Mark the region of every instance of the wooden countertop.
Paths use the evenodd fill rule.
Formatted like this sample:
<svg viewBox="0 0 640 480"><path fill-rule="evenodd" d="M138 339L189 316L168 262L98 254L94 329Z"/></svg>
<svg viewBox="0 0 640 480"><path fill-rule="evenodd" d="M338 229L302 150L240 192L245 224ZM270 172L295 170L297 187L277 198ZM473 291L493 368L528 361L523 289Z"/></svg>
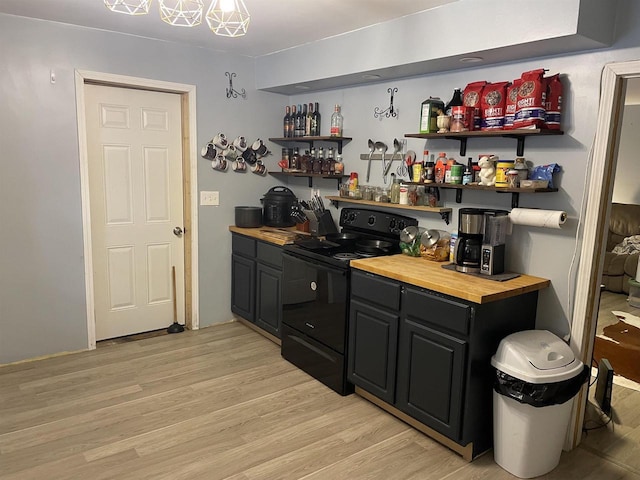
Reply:
<svg viewBox="0 0 640 480"><path fill-rule="evenodd" d="M295 227L283 228L264 227L250 228L244 228L233 226L229 226L229 231L267 242L276 245L281 246L293 243L293 240L299 235L304 233L297 231Z"/></svg>
<svg viewBox="0 0 640 480"><path fill-rule="evenodd" d="M480 304L499 300L546 288L550 285L550 280L523 274L516 278L501 282L482 278L442 268L448 262L436 262L401 254L396 255L371 258L352 260L350 266L357 269L390 278L413 285Z"/></svg>

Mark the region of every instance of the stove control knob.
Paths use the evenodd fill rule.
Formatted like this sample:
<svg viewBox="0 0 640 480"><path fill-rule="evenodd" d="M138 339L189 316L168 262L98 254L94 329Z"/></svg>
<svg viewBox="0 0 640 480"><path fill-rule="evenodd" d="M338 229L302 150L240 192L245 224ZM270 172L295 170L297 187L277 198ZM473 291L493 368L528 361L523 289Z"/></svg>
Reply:
<svg viewBox="0 0 640 480"><path fill-rule="evenodd" d="M396 225L396 221L393 217L391 220L390 218L389 227L390 231L393 231Z"/></svg>
<svg viewBox="0 0 640 480"><path fill-rule="evenodd" d="M367 221L368 225L372 226L374 225L376 220L374 216L370 216Z"/></svg>
<svg viewBox="0 0 640 480"><path fill-rule="evenodd" d="M398 223L398 230L401 231L406 227L404 226L406 226L404 221L400 220Z"/></svg>
<svg viewBox="0 0 640 480"><path fill-rule="evenodd" d="M347 217L347 221L350 223L354 222L356 219L356 213L354 212L350 212Z"/></svg>

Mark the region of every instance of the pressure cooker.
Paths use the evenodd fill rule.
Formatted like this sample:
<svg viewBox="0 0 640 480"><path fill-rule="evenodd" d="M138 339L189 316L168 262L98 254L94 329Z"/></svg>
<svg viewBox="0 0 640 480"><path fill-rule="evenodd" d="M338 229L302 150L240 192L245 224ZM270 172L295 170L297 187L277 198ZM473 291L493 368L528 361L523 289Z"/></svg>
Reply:
<svg viewBox="0 0 640 480"><path fill-rule="evenodd" d="M261 200L263 204L263 225L273 227L289 227L295 225L295 221L291 218L291 212L292 206L298 201L295 195L288 187L279 186L271 188L264 196Z"/></svg>

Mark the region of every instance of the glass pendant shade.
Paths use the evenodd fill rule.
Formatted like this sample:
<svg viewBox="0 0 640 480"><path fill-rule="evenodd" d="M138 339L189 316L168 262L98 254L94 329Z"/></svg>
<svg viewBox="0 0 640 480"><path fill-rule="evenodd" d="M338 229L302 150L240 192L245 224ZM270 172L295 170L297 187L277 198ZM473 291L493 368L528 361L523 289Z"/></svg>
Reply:
<svg viewBox="0 0 640 480"><path fill-rule="evenodd" d="M130 15L142 15L148 13L152 0L104 0L105 6L114 12L127 14Z"/></svg>
<svg viewBox="0 0 640 480"><path fill-rule="evenodd" d="M160 13L162 20L169 24L176 26L183 26L192 27L200 24L202 20L203 10L203 4L202 0L159 0L160 6Z"/></svg>
<svg viewBox="0 0 640 480"><path fill-rule="evenodd" d="M210 29L217 35L231 37L238 37L246 34L249 26L250 16L243 0L214 0L206 14L206 19Z"/></svg>

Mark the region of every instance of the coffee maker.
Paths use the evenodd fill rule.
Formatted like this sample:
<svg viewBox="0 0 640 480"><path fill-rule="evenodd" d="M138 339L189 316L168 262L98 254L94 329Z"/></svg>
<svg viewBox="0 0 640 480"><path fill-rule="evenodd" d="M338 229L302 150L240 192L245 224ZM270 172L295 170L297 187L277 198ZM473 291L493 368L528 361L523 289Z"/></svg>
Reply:
<svg viewBox="0 0 640 480"><path fill-rule="evenodd" d="M481 260L481 253L483 241L484 213L483 209L465 208L459 209L458 234L458 238L455 245L454 256L457 271L467 273L476 273L480 272Z"/></svg>
<svg viewBox="0 0 640 480"><path fill-rule="evenodd" d="M508 212L503 210L484 210L484 227L483 242L481 252L481 258L480 273L488 275L496 275L504 272L505 254L505 244L507 231L510 225L509 221Z"/></svg>

